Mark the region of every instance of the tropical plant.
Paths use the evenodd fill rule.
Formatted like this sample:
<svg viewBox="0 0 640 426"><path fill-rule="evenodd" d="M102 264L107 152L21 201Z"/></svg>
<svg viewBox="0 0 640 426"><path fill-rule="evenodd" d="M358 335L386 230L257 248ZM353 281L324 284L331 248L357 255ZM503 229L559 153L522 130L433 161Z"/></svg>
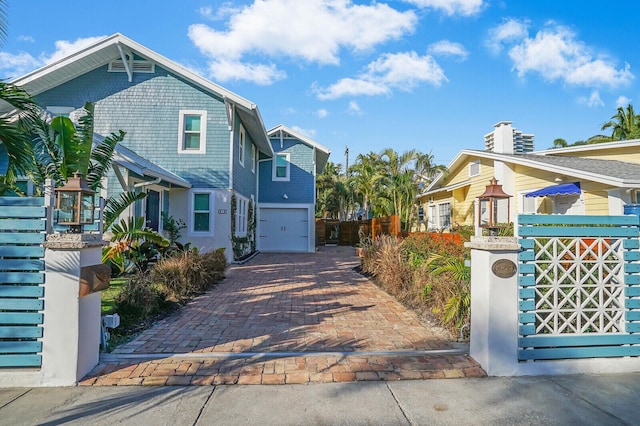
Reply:
<svg viewBox="0 0 640 426"><path fill-rule="evenodd" d="M640 138L640 117L635 114L632 104L628 104L627 108L618 107L616 112L609 121L603 124L601 129L604 130L610 128L612 131L611 138L614 140L623 140Z"/></svg>
<svg viewBox="0 0 640 426"><path fill-rule="evenodd" d="M129 272L135 267L140 271L145 271L148 267L149 263L157 257L159 253L159 248L165 248L169 246L169 240L165 238L157 232L144 226L144 217L131 217L127 220L123 219L118 224L114 224L110 230L111 236L109 245L103 249L102 262L109 264L116 268L120 273Z"/></svg>

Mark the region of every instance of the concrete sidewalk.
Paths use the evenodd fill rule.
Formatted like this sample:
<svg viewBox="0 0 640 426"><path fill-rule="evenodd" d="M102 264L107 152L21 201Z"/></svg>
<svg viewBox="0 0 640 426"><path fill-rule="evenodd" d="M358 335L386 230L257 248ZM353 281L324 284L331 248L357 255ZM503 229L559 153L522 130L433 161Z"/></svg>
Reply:
<svg viewBox="0 0 640 426"><path fill-rule="evenodd" d="M640 373L636 374L545 377L390 381L269 386L259 385L164 387L85 387L18 389L0 389L0 423L10 425L50 425L73 424L110 425L114 424L135 425L286 425L293 424L404 425L443 424L460 425L531 424L594 425L637 424L640 413Z"/></svg>

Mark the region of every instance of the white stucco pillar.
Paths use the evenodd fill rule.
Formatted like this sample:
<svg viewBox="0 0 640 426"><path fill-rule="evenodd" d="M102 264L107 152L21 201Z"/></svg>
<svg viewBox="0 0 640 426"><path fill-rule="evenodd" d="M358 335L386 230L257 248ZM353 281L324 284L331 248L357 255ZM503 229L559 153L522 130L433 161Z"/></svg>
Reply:
<svg viewBox="0 0 640 426"><path fill-rule="evenodd" d="M611 189L607 191L608 197L609 215L624 215L624 205L631 203L631 198L630 194L627 190L623 189Z"/></svg>
<svg viewBox="0 0 640 426"><path fill-rule="evenodd" d="M516 374L518 367L517 353L518 325L518 292L517 257L520 247L515 237L472 237L471 242L464 245L471 248L471 318L470 355L479 363L489 376L507 376Z"/></svg>
<svg viewBox="0 0 640 426"><path fill-rule="evenodd" d="M100 234L50 234L45 243L45 260L46 268L43 334L42 363L39 386L67 386L74 385L98 363L101 327L101 292L99 291L80 297L80 280L82 268L101 264L103 242Z"/></svg>

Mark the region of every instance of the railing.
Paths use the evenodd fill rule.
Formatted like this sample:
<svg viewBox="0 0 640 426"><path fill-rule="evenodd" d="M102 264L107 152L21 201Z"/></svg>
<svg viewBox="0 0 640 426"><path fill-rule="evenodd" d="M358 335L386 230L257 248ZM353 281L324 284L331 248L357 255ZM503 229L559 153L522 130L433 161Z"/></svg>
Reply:
<svg viewBox="0 0 640 426"><path fill-rule="evenodd" d="M609 216L519 215L520 240L518 292L519 322L518 357L520 361L603 357L640 356L640 270L639 217L634 215Z"/></svg>
<svg viewBox="0 0 640 426"><path fill-rule="evenodd" d="M43 336L43 332L44 286L45 274L44 247L46 224L46 211L44 198L0 197L0 367L40 367L42 360L42 342L38 340Z"/></svg>

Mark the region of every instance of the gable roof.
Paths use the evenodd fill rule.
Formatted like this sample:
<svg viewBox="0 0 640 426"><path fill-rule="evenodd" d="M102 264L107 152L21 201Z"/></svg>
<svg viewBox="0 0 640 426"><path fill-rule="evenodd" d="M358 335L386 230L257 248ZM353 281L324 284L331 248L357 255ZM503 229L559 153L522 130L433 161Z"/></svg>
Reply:
<svg viewBox="0 0 640 426"><path fill-rule="evenodd" d="M157 64L206 92L222 98L229 104L235 106L245 127L260 150L273 156L273 151L266 133L262 118L256 104L214 83L119 33L115 33L96 42L77 52L16 79L10 83L23 87L30 95L35 96L60 85L90 71L105 65L114 60L124 60L125 54L135 55Z"/></svg>
<svg viewBox="0 0 640 426"><path fill-rule="evenodd" d="M530 154L500 154L488 151L472 150L462 150L452 161L446 169L450 170L459 167L471 158L485 158L524 166L556 173L582 180L596 182L617 187L627 187L632 188L640 186L640 164L626 162L615 160L608 160L570 156ZM441 172L420 196L443 190L442 185L445 175Z"/></svg>
<svg viewBox="0 0 640 426"><path fill-rule="evenodd" d="M299 140L314 149L316 154L316 159L317 173L321 173L323 170L328 160L331 151L326 147L304 135L284 125L280 124L267 131L268 137L278 137L279 132L283 132Z"/></svg>

